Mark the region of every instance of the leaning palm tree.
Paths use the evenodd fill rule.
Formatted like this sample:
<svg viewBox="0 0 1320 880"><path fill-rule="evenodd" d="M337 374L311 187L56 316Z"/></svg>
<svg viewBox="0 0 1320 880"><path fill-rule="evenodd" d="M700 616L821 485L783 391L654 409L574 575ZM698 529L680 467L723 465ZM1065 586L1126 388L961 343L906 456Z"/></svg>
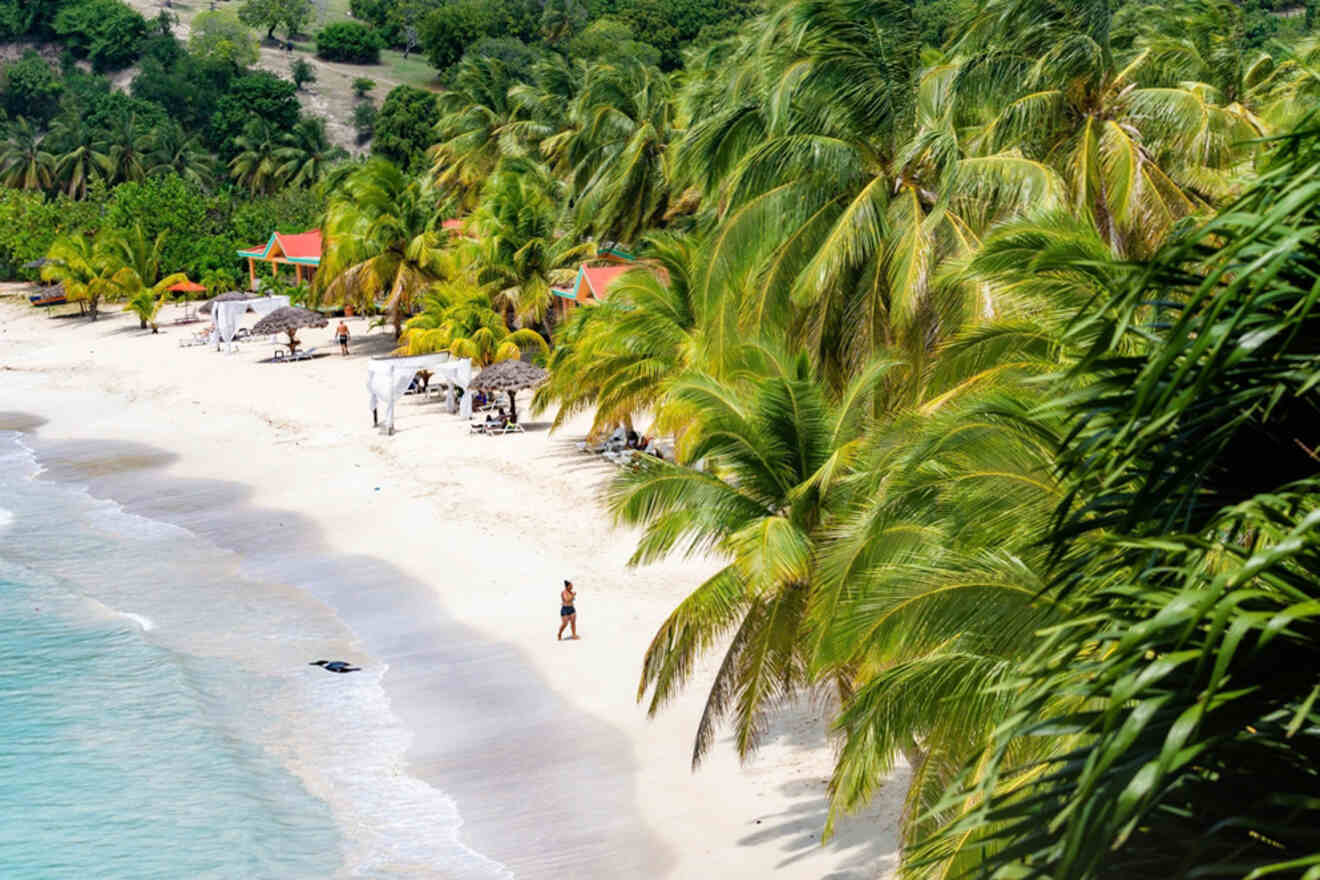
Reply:
<svg viewBox="0 0 1320 880"><path fill-rule="evenodd" d="M435 191L424 181L411 179L389 161L377 158L352 171L329 197L326 213L326 252L315 282L317 295L366 308L373 306L377 296L383 296L398 336L417 296L442 277L441 253L448 236L441 231Z"/></svg>
<svg viewBox="0 0 1320 880"><path fill-rule="evenodd" d="M345 151L331 143L326 133L325 120L320 118L303 118L282 140L283 145L276 149L274 155L279 164L274 174L282 184L297 187L309 187L315 185L323 177L331 163L348 157Z"/></svg>
<svg viewBox="0 0 1320 880"><path fill-rule="evenodd" d="M96 135L78 116L65 116L56 121L50 132L50 139L58 152L57 176L63 181L64 192L73 199L80 199L85 197L89 182L96 177L109 174L111 170L110 157L99 151Z"/></svg>
<svg viewBox="0 0 1320 880"><path fill-rule="evenodd" d="M561 427L571 416L584 411L593 411L593 434L651 413L659 431L679 431L684 423L683 411L669 400L669 392L682 374L696 368L721 377L729 371L725 356L741 342L731 331L736 322L737 298L731 290L709 300L698 298L700 277L705 267L706 251L700 239L655 232L644 240L641 265L616 279L606 300L574 309L566 321L556 327L556 347L548 364L550 379L536 390L532 405L539 410L557 405L554 427Z"/></svg>
<svg viewBox="0 0 1320 880"><path fill-rule="evenodd" d="M748 356L757 366L731 383L694 372L678 382L670 395L695 411L687 454L705 465L700 471L667 461L649 460L618 478L610 489L610 509L618 521L642 526L643 532L632 563L650 562L678 549L716 552L727 564L683 600L659 629L646 652L638 695L639 701L651 692L648 711L654 715L690 677L699 656L724 644L726 648L696 733L692 763L697 764L714 740L718 722L732 714L736 749L745 757L758 745L767 712L808 685L807 617L817 554L846 498L847 474L869 421L880 369L864 371L840 400L831 402L805 356L787 357L759 347Z"/></svg>
<svg viewBox="0 0 1320 880"><path fill-rule="evenodd" d="M0 159L0 182L6 187L29 190L45 190L50 188L55 180L56 158L46 147L44 138L26 118L20 117L10 126L9 136L4 143Z"/></svg>

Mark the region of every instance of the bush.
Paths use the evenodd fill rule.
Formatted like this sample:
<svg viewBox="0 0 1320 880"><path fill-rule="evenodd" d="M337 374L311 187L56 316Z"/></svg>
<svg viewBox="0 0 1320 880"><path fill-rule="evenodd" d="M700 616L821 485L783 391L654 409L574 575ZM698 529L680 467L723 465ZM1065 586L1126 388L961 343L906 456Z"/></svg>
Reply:
<svg viewBox="0 0 1320 880"><path fill-rule="evenodd" d="M361 145L373 137L375 125L378 117L378 110L371 102L363 102L355 106L353 115L354 125L357 137L357 142Z"/></svg>
<svg viewBox="0 0 1320 880"><path fill-rule="evenodd" d="M317 78L314 67L305 59L300 57L294 60L291 65L291 76L296 89L301 90L304 84L315 82Z"/></svg>
<svg viewBox="0 0 1320 880"><path fill-rule="evenodd" d="M190 30L189 51L200 59L240 68L255 64L260 56L257 42L250 29L231 14L220 12L202 12L195 17Z"/></svg>
<svg viewBox="0 0 1320 880"><path fill-rule="evenodd" d="M376 82L369 78L363 77L359 77L354 79L352 86L354 94L358 99L365 98L375 88Z"/></svg>
<svg viewBox="0 0 1320 880"><path fill-rule="evenodd" d="M121 69L131 64L139 57L140 49L149 34L146 19L119 0L83 0L60 10L53 23L53 29L76 55L87 58L97 71Z"/></svg>
<svg viewBox="0 0 1320 880"><path fill-rule="evenodd" d="M405 85L399 85L389 93L376 120L373 154L382 156L409 170L417 170L422 163L426 149L434 142L434 127L440 115L436 96L430 92Z"/></svg>
<svg viewBox="0 0 1320 880"><path fill-rule="evenodd" d="M251 119L257 117L264 119L280 130L289 131L299 119L300 109L294 84L269 73L262 71L238 77L233 81L228 92L220 98L210 122L209 138L212 145L222 150L222 159L233 158L224 154L231 139L240 134Z"/></svg>
<svg viewBox="0 0 1320 880"><path fill-rule="evenodd" d="M0 77L0 102L10 118L25 117L39 125L45 125L57 111L59 99L64 87L61 81L49 64L32 50L28 50L20 60L5 66Z"/></svg>
<svg viewBox="0 0 1320 880"><path fill-rule="evenodd" d="M330 25L319 32L316 39L318 57L326 60L360 64L379 64L382 41L377 33L368 26L355 22L339 22Z"/></svg>
<svg viewBox="0 0 1320 880"><path fill-rule="evenodd" d="M423 21L420 31L421 41L429 62L439 70L446 70L460 60L468 46L491 33L494 27L494 20L489 8L480 0L456 0L434 11Z"/></svg>

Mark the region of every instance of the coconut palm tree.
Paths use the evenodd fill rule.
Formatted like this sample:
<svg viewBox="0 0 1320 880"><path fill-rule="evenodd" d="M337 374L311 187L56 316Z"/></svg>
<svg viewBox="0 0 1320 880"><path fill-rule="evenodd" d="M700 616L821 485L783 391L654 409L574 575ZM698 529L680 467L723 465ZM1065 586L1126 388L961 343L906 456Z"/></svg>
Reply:
<svg viewBox="0 0 1320 880"><path fill-rule="evenodd" d="M1199 229L1190 230L1075 323L1094 343L1073 374L1084 384L1072 401L1070 430L1058 456L1060 474L1070 487L1046 540L1056 563L1043 598L1064 598L1075 603L1069 621L1042 635L1032 661L1010 683L1018 699L973 784L951 792L950 804L990 800L960 814L911 859L937 874L944 851L970 836L984 836L983 876L1301 876L1316 863L1317 789L1313 768L1320 728L1315 706L1320 556L1315 452L1305 437L1314 418L1316 304L1310 279L1317 270L1315 254L1297 246L1320 215L1320 143L1309 129L1280 143L1258 185ZM1018 760L1015 747L1071 734L1077 738L1044 761ZM1152 301L1165 304L1161 321L1150 321Z"/></svg>
<svg viewBox="0 0 1320 880"><path fill-rule="evenodd" d="M86 303L91 321L97 320L101 301L118 299L122 291L114 276L121 266L105 252L106 233L102 232L95 238L78 232L56 237L46 256L47 261L40 271L43 281L57 281L63 283L67 298L71 301Z"/></svg>
<svg viewBox="0 0 1320 880"><path fill-rule="evenodd" d="M174 173L202 188L209 186L215 173L213 157L202 147L200 136L186 134L178 123L170 121L153 130L151 140L151 151L148 174L155 175Z"/></svg>
<svg viewBox="0 0 1320 880"><path fill-rule="evenodd" d="M556 197L557 184L545 168L526 160L504 160L486 182L472 224L481 232L479 282L498 286L495 302L526 323L545 321L552 295L550 289L553 285L568 282L573 276L580 261L594 254L594 245L576 240L556 227L560 212Z"/></svg>
<svg viewBox="0 0 1320 880"><path fill-rule="evenodd" d="M409 355L446 351L457 358L470 358L476 366L483 367L500 361L520 358L527 351L543 358L550 351L543 336L528 328L510 330L505 323L503 316L493 309L489 295L477 289L455 290L455 285L438 285L439 289L427 294L421 312L406 323L399 353Z"/></svg>
<svg viewBox="0 0 1320 880"><path fill-rule="evenodd" d="M139 123L135 113L123 113L113 120L100 145L100 150L108 159L107 177L114 183L139 181L146 177L152 146L152 134Z"/></svg>
<svg viewBox="0 0 1320 880"><path fill-rule="evenodd" d="M311 187L323 177L331 163L347 158L348 153L330 142L326 133L325 119L309 117L299 121L283 139L283 145L275 151L275 158L280 163L275 173L277 178L282 184L298 187Z"/></svg>
<svg viewBox="0 0 1320 880"><path fill-rule="evenodd" d="M707 255L700 238L653 232L643 242L640 266L616 279L605 301L576 308L555 331L556 346L548 364L550 379L536 390L532 404L538 411L557 405L553 427L561 427L571 416L586 410L594 411L593 434L650 413L659 431L682 431L684 413L669 400L669 393L680 376L693 368L721 377L729 372L728 356L741 342L735 331L737 300L731 291L710 301L698 299L700 279Z"/></svg>
<svg viewBox="0 0 1320 880"><path fill-rule="evenodd" d="M647 710L654 715L689 678L699 655L727 643L696 734L692 763L697 764L714 740L717 724L732 714L736 749L744 757L757 746L767 712L806 687L809 656L806 625L816 556L835 516L842 512L848 467L865 433L881 368L865 371L839 401L830 401L804 355L790 357L759 347L748 355L758 365L732 384L696 372L678 381L670 396L695 411L688 455L706 463L701 471L666 461L651 460L620 476L610 488L610 509L617 520L644 528L632 563L648 562L679 549L717 552L728 564L685 598L659 629L645 655L638 698L651 694Z"/></svg>
<svg viewBox="0 0 1320 880"><path fill-rule="evenodd" d="M326 213L326 253L315 281L318 294L365 309L373 306L377 296L383 296L399 337L404 319L412 310L415 298L443 276L442 251L449 238L440 227L437 192L425 181L411 179L386 159L374 159L349 173L329 197Z"/></svg>
<svg viewBox="0 0 1320 880"><path fill-rule="evenodd" d="M431 149L432 171L437 186L446 191L455 193L459 207L466 210L474 207L485 179L491 173L509 145L516 142L504 138L505 127L513 118L514 107L509 93L516 80L503 62L493 57L481 56L463 59L456 67L451 87L438 97L442 116L435 127L438 141Z"/></svg>
<svg viewBox="0 0 1320 880"><path fill-rule="evenodd" d="M45 139L27 119L19 117L11 126L0 157L0 183L7 187L28 190L45 190L51 188L55 179L56 157L46 148Z"/></svg>
<svg viewBox="0 0 1320 880"><path fill-rule="evenodd" d="M48 139L55 147L59 155L56 168L57 177L63 181L64 192L73 199L81 199L85 197L89 182L95 177L109 174L111 169L110 157L98 150L98 143L95 133L76 115L67 114L57 119L53 125Z"/></svg>
<svg viewBox="0 0 1320 880"><path fill-rule="evenodd" d="M570 110L568 128L542 141L542 150L572 183L577 228L602 239L632 242L646 229L657 224L668 206L669 189L665 155L674 132L672 91L668 80L658 69L640 64L596 64L585 67L583 80Z"/></svg>
<svg viewBox="0 0 1320 880"><path fill-rule="evenodd" d="M252 119L241 134L234 139L238 152L229 164L230 172L237 184L245 188L254 195L269 194L279 186L281 162L279 155L281 135L272 124L263 119Z"/></svg>

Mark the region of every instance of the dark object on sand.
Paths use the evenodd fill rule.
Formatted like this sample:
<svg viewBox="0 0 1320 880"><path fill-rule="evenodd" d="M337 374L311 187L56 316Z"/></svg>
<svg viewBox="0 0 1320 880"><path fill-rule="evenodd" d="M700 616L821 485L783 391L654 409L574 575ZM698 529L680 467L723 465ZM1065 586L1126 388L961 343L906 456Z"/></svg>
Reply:
<svg viewBox="0 0 1320 880"><path fill-rule="evenodd" d="M360 671L360 667L355 667L344 661L333 661L319 660L308 664L310 665L323 667L326 671L337 673L347 673L356 671Z"/></svg>

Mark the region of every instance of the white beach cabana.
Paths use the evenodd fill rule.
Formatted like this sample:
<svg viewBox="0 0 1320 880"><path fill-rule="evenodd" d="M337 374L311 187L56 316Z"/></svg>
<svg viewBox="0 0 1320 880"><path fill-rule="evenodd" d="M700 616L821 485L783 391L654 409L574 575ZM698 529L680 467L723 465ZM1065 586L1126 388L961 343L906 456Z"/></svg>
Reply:
<svg viewBox="0 0 1320 880"><path fill-rule="evenodd" d="M453 359L447 352L420 356L372 358L368 360L368 382L369 404L373 414L373 424L382 425L378 408L383 404L385 410L383 423L389 433L393 434L395 401L403 395L419 371L426 370L432 373L429 383L443 383L447 388L447 397L450 413L458 411L466 418L471 416L471 394L464 393L460 407L455 405L454 388L460 388L466 391L473 375L471 359Z"/></svg>
<svg viewBox="0 0 1320 880"><path fill-rule="evenodd" d="M275 295L250 299L213 302L212 311L216 329L217 346L222 343L226 345L229 352L233 352L235 348L233 341L245 316L249 309L255 313L258 320L276 309L290 305L290 298L286 295Z"/></svg>

